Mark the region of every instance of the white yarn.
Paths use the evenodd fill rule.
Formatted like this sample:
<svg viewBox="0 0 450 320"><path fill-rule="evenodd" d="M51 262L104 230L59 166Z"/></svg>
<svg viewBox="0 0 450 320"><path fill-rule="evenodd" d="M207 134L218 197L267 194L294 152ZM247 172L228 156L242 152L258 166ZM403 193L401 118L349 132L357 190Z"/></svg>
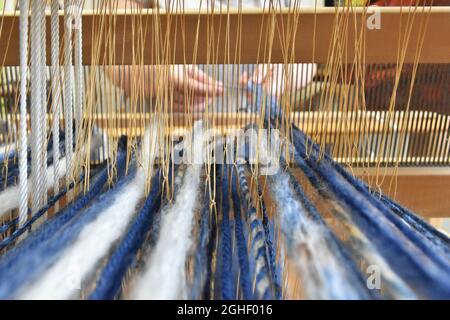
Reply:
<svg viewBox="0 0 450 320"><path fill-rule="evenodd" d="M29 4L28 0L20 0L20 27L19 25L20 31L20 122L19 126L20 130L19 167L19 192L20 196L19 203L19 228L27 221L28 213L28 181L27 177L28 173L27 156L27 124L26 120L27 112L27 73L28 65L27 61L28 51L28 10Z"/></svg>
<svg viewBox="0 0 450 320"><path fill-rule="evenodd" d="M161 215L162 219L161 223L160 236L154 250L146 262L145 270L133 289L130 296L133 299L173 299L182 298L185 293L186 282L185 275L185 264L188 251L191 245L191 239L196 201L200 179L201 165L193 165L189 166L184 177L184 181L173 204L166 206L162 211ZM201 137L194 137L194 149L196 153L201 152L202 142ZM195 127L201 124L198 121Z"/></svg>
<svg viewBox="0 0 450 320"><path fill-rule="evenodd" d="M187 252L191 245L191 237L196 199L200 177L200 167L195 165L188 168L186 173L184 182L175 201L175 203L164 208L161 214L162 220L161 225L160 236L155 248L146 264L145 270L141 278L137 281L136 285L131 294L131 299L177 299L183 294L185 285L185 274L184 270Z"/></svg>
<svg viewBox="0 0 450 320"><path fill-rule="evenodd" d="M143 139L143 145L141 151L142 155L144 171L147 178L152 177L153 173L155 159L158 152L158 129L159 127L157 118L153 118L150 122L145 132Z"/></svg>
<svg viewBox="0 0 450 320"><path fill-rule="evenodd" d="M144 194L145 178L144 171L140 168L135 177L121 194L115 198L114 202L107 208L93 221L84 227L74 243L68 248L64 252L60 259L37 280L19 294L19 299L68 299L74 296L80 288L82 280L87 278L100 259L107 255L112 246L122 235L125 231L135 212L136 207Z"/></svg>
<svg viewBox="0 0 450 320"><path fill-rule="evenodd" d="M19 206L19 196L22 195L20 187L21 186L16 185L9 187L0 193L0 217L1 217ZM54 179L54 166L52 165L47 168L45 176L46 176L46 182L45 189L46 191L52 188ZM63 163L60 168L59 175L58 177L61 178L65 176L66 170L65 163ZM31 177L27 183L32 183Z"/></svg>

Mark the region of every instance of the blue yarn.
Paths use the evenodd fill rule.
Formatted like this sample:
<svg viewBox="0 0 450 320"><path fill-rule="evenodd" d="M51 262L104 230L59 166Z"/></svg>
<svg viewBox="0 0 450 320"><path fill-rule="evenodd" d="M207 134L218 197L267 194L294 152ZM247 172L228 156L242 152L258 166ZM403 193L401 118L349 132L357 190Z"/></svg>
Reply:
<svg viewBox="0 0 450 320"><path fill-rule="evenodd" d="M428 241L435 249L440 250L450 259L450 239L444 234L429 224L421 218L410 211L404 207L385 196L381 194L381 200L397 215L419 234L424 240Z"/></svg>
<svg viewBox="0 0 450 320"><path fill-rule="evenodd" d="M413 243L425 254L444 270L450 270L450 262L447 257L443 256L425 241L405 224L404 220L392 213L392 211L385 204L370 193L364 183L350 174L328 157L326 159L329 164L339 173L358 191L374 206L383 213L384 216L391 222ZM298 137L294 142L298 144L296 147L304 148L300 131L294 129L294 137ZM318 147L315 143L313 145L316 152Z"/></svg>
<svg viewBox="0 0 450 320"><path fill-rule="evenodd" d="M216 220L216 212L214 207L210 215L211 219L210 226L211 230L210 231L209 241L207 246L206 261L207 268L206 271L206 276L203 291L203 298L206 300L211 300L214 296L213 287L213 255L215 250L218 246L218 242ZM217 257L220 257L219 253L217 253Z"/></svg>
<svg viewBox="0 0 450 320"><path fill-rule="evenodd" d="M262 213L262 224L264 232L264 239L266 250L267 251L265 255L269 269L269 270L274 291L274 298L279 301L282 297L282 292L280 280L280 276L278 274L279 267L276 265L275 252L273 242L273 231L270 230L270 222L264 202L262 198L262 190L261 185L258 184L258 196L260 197L259 201ZM239 163L237 165L241 190L248 190L248 186L245 175L245 166ZM249 150L249 146L247 142L244 147L245 153L245 158L248 163ZM247 208L247 218L251 215L252 210L256 210L253 208ZM255 125L249 125L245 128L253 128ZM264 295L267 297L270 294L268 293ZM258 222L261 219L257 218Z"/></svg>
<svg viewBox="0 0 450 320"><path fill-rule="evenodd" d="M211 288L210 294L212 299L217 300L222 299L222 283L223 285L222 274L223 269L222 266L223 258L222 249L223 248L222 241L223 237L222 234L223 232L221 226L221 222L217 221L217 228L216 247L212 250L215 257L215 264L211 266L211 281L210 290ZM217 202L219 203L217 214L219 215L221 210L220 205L221 202ZM228 270L229 273L233 272L233 270Z"/></svg>
<svg viewBox="0 0 450 320"><path fill-rule="evenodd" d="M204 282L206 274L208 260L207 259L207 255L208 245L211 240L209 231L210 209L210 196L208 187L206 186L206 191L204 197L203 203L203 207L201 211L200 224L200 229L198 243L195 256L194 277L192 284L191 294L190 292L191 299L199 299L200 297L202 287L204 287Z"/></svg>
<svg viewBox="0 0 450 320"><path fill-rule="evenodd" d="M8 172L7 176L0 179L0 191L2 191L6 189L8 187L13 184L18 180L19 170L17 169L12 168L11 171L8 168ZM30 169L28 172L29 173Z"/></svg>
<svg viewBox="0 0 450 320"><path fill-rule="evenodd" d="M340 201L325 187L324 187L321 181L309 167L303 168L303 166L299 165L303 172L308 178L311 184L316 190L320 196L327 201L332 202ZM393 287L398 290L399 296L403 297L407 299L416 299L417 295L411 292L410 288L406 285L402 281L398 282L392 279L384 279L384 287ZM365 259L365 255L361 255L359 251L365 247L360 247L358 238L360 236L354 235L344 241L350 244L350 248L354 261L361 261L359 260L368 261ZM373 296L375 298L381 298L379 290L371 290L369 291ZM389 288L387 292L383 292L383 297L387 294L389 299ZM343 207L343 210L346 212L351 209L347 207ZM357 239L355 244L353 242L353 236ZM374 253L378 255L379 253L375 251ZM292 151L295 153L295 150Z"/></svg>
<svg viewBox="0 0 450 320"><path fill-rule="evenodd" d="M221 196L222 210L222 221L221 225L222 239L222 259L221 282L222 286L221 290L222 300L231 300L234 298L232 273L230 272L232 269L232 242L230 226L229 215L230 208L229 201L229 187L228 178L229 170L227 165L222 166L221 182L222 198Z"/></svg>
<svg viewBox="0 0 450 320"><path fill-rule="evenodd" d="M271 268L268 256L267 240L265 230L261 221L258 217L255 209L251 202L249 190L244 171L244 166L238 163L237 169L241 194L247 200L243 202L246 214L246 218L249 224L252 242L250 246L256 252L252 255L254 259L250 259L251 267L256 270L256 262L259 261L262 266L261 270L256 275L256 281L255 285L258 298L266 300L273 298L271 287L275 287L276 276L275 272L271 273ZM261 281L266 280L269 282L269 286L261 293ZM254 274L257 271L253 270L250 274ZM271 240L269 238L270 243L271 245Z"/></svg>
<svg viewBox="0 0 450 320"><path fill-rule="evenodd" d="M247 242L244 235L241 214L240 201L237 189L237 175L235 171L236 170L232 170L232 195L234 212L236 245L237 245L239 261L240 271L240 282L241 288L243 295L244 300L248 300L253 299L252 284L250 278L249 260L248 256L247 247Z"/></svg>
<svg viewBox="0 0 450 320"><path fill-rule="evenodd" d="M133 262L138 251L144 241L147 234L152 224L154 212L160 207L161 201L161 192L160 181L162 173L159 168L152 179L150 192L144 204L139 213L131 224L126 234L112 254L106 265L103 269L98 280L94 291L90 294L89 299L94 300L114 299L119 291L124 277L128 269ZM169 174L169 181L171 178L171 174Z"/></svg>
<svg viewBox="0 0 450 320"><path fill-rule="evenodd" d="M17 224L18 220L18 218L14 218L13 220L7 222L1 226L0 227L0 235L4 234Z"/></svg>
<svg viewBox="0 0 450 320"><path fill-rule="evenodd" d="M266 207L264 201L261 201L262 221L263 226L265 235L265 239L270 269L273 283L274 287L274 297L277 301L282 299L282 291L280 279L277 272L278 268L275 259L275 253L273 241L273 230L271 231L270 223L270 219L267 213ZM258 193L261 197L262 193L261 186L258 184Z"/></svg>
<svg viewBox="0 0 450 320"><path fill-rule="evenodd" d="M31 219L26 222L22 227L16 230L7 238L3 239L0 243L0 249L1 249L10 245L20 236L26 231L30 229L33 224L52 207L63 197L66 195L67 191L72 189L76 185L72 182L69 186L69 188L65 187L62 191L48 199L47 204L34 214ZM16 217L15 219L11 221L5 231L0 231L0 234L8 230L17 224L18 220ZM82 174L79 182L81 183L84 179L84 174Z"/></svg>
<svg viewBox="0 0 450 320"><path fill-rule="evenodd" d="M230 211L230 226L232 241L231 240L232 248L232 255L231 257L232 269L228 271L232 276L232 284L234 296L233 300L234 299L241 299L242 295L242 291L239 286L240 280L240 269L239 256L237 246L237 241L235 237L235 222L234 217L231 216L232 211ZM232 210L231 207L232 203L230 198L230 210ZM231 197L231 192L229 196Z"/></svg>
<svg viewBox="0 0 450 320"><path fill-rule="evenodd" d="M35 275L38 268L34 269L30 269L29 263L33 261L23 262L37 257L37 251L40 247L42 252L47 252L45 249L46 242L52 239L59 230L63 230L76 215L93 199L100 193L108 178L108 168L105 167L96 179L91 185L91 189L60 214L42 224L40 228L36 230L17 246L5 254L0 262L0 298L4 298L11 297L19 287L22 284ZM121 151L118 153L117 166L120 173L124 171L126 163L126 152ZM41 261L34 261L34 264L41 266Z"/></svg>
<svg viewBox="0 0 450 320"><path fill-rule="evenodd" d="M416 289L423 294L432 298L446 298L450 297L450 282L448 279L448 269L446 273L438 264L432 263L441 259L433 259L433 262L426 258L411 251L409 244L399 241L395 233L395 229L388 230L388 226L382 225L376 215L379 214L368 207L368 202L373 206L375 201L373 196L368 197L364 194L358 193L354 184L348 185L348 181L338 174L336 167L331 165L329 161L317 162L317 158L303 160L300 156L296 158L297 163L304 161L321 177L328 187L331 190L352 209L350 212L355 222L358 226L375 245L382 254L390 263L393 270ZM294 132L294 144L300 154L305 154L305 146Z"/></svg>

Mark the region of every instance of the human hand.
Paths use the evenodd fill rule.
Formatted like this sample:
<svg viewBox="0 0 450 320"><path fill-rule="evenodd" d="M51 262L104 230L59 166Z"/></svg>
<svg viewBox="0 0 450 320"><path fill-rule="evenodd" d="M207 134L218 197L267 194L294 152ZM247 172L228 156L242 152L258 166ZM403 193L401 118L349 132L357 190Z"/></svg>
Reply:
<svg viewBox="0 0 450 320"><path fill-rule="evenodd" d="M172 91L170 98L172 101L173 110L182 112L191 111L203 111L209 99L214 96L219 96L223 94L223 83L211 77L194 65L176 65L174 66L170 66L168 73L168 84Z"/></svg>
<svg viewBox="0 0 450 320"><path fill-rule="evenodd" d="M265 91L279 100L286 90L293 92L306 86L310 82L311 82L317 70L317 64L291 64L287 65L281 64L265 64L258 66L251 77L246 73L244 72L240 79L240 83L242 86L246 86L249 80L256 84L262 85ZM248 98L252 100L252 93L249 92Z"/></svg>

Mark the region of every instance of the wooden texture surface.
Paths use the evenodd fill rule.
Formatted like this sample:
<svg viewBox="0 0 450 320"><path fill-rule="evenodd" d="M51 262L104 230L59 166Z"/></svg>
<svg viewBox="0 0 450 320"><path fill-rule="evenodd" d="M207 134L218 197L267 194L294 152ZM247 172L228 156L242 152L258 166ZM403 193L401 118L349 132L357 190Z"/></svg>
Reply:
<svg viewBox="0 0 450 320"><path fill-rule="evenodd" d="M285 10L275 14L252 11L208 14L191 11L183 14L165 14L150 10L134 13L117 12L114 17L90 12L83 13L83 53L84 64L132 64L138 61L144 64L167 63L254 63L312 62L323 63L328 61L329 51L336 19L340 21L339 34L342 38L342 62L354 63L356 45L362 30L365 34L364 58L366 63L396 63L400 39L409 21L413 24L405 56L405 62L416 61L417 45L420 41L420 31L430 14L419 61L423 63L450 63L450 57L450 25L450 7L418 8L415 13L407 12L413 8L377 8L380 12L380 29L367 29L367 17L374 13L364 12L362 8L354 8L352 12L340 10L337 16L334 8L306 9L299 10L298 23L294 24L291 13ZM6 15L1 18L3 27L0 37L0 61L5 65L19 65L19 36L17 15ZM161 45L166 45L172 49L170 57L163 60L155 58L162 53ZM270 38L268 34L271 19L276 26L273 39L273 44L269 45ZM296 31L291 41L284 41L288 32ZM141 53L142 59L137 60L132 48ZM153 27L158 20L160 28L159 32ZM47 17L48 34L50 34L49 17ZM138 46L138 39L142 39L143 47ZM242 33L237 28L240 20ZM65 24L61 23L61 33ZM160 36L158 41L156 35L157 31ZM262 49L257 51L260 43ZM50 48L50 38L47 43Z"/></svg>

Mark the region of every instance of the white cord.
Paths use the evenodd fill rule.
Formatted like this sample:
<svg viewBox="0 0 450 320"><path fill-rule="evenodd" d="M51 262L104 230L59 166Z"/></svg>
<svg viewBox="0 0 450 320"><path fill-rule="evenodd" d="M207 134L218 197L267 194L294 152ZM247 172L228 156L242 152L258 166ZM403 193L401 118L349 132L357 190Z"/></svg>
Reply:
<svg viewBox="0 0 450 320"><path fill-rule="evenodd" d="M27 123L26 119L27 113L27 70L28 66L27 62L28 44L28 16L29 0L20 0L19 7L20 5L20 20L19 24L20 32L20 126L20 138L19 161L19 187L20 191L19 210L19 228L27 221L28 202L27 155Z"/></svg>
<svg viewBox="0 0 450 320"><path fill-rule="evenodd" d="M52 125L53 147L53 163L55 172L54 179L54 194L58 194L59 192L60 152L59 153L60 135L60 81L59 54L60 39L59 38L59 0L53 0L51 10L51 48L52 52L51 56L52 70L52 108L53 120Z"/></svg>
<svg viewBox="0 0 450 320"><path fill-rule="evenodd" d="M41 161L42 135L40 131L42 129L41 120L41 85L40 64L42 63L41 56L41 49L40 30L41 22L40 11L41 1L32 1L31 30L31 47L33 51L31 62L31 108L30 112L31 122L31 159L32 163L31 174L32 188L31 192L32 204L32 211L34 212L38 211L40 204L40 186L41 182L40 171L42 167Z"/></svg>
<svg viewBox="0 0 450 320"><path fill-rule="evenodd" d="M47 167L47 88L46 47L46 17L45 13L46 5L46 1L40 1L40 28L41 52L40 75L41 79L40 84L41 88L40 121L39 120L41 139L40 137L41 145L40 159L41 165L39 171L41 179L40 178L39 193L39 209L42 208L47 201L47 192L45 187L47 183L45 174Z"/></svg>
<svg viewBox="0 0 450 320"><path fill-rule="evenodd" d="M64 55L64 71L65 75L64 82L65 86L64 99L65 136L66 166L69 173L66 177L66 185L70 184L71 178L70 178L72 170L73 154L73 90L73 80L72 57L72 45L71 41L72 35L72 10L71 1L65 0L64 3Z"/></svg>

